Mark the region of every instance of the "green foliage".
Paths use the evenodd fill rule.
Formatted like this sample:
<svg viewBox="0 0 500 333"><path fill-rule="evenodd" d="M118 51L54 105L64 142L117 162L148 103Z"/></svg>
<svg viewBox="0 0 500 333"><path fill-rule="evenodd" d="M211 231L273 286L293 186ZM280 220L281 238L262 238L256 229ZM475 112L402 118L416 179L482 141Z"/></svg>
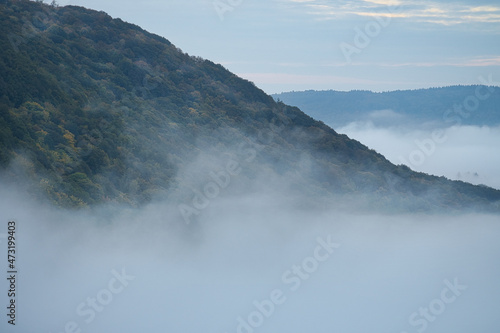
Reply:
<svg viewBox="0 0 500 333"><path fill-rule="evenodd" d="M231 150L238 141L260 148L255 163L248 165L240 181L250 183L262 170L289 179L294 190L316 196L331 195L374 195L376 205L385 206L393 200L417 210L432 207L460 207L464 205L485 204L500 199L500 192L413 172L405 167L392 165L382 156L308 116L298 109L275 101L250 82L239 78L220 65L185 54L163 38L146 32L138 27L110 17L104 13L73 6L59 7L22 0L0 4L0 163L3 168L16 159L22 161L23 168L8 171L20 178L27 174L36 186L38 196L63 206L77 207L111 201L137 205L144 204L168 190L177 191L190 181L177 176L201 150L222 154ZM443 200L414 199L432 190Z"/></svg>

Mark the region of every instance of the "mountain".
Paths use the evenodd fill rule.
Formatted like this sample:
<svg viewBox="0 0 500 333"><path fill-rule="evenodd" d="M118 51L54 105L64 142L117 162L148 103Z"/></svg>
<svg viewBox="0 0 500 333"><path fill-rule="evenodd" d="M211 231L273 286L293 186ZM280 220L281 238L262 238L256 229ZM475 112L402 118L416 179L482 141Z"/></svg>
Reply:
<svg viewBox="0 0 500 333"><path fill-rule="evenodd" d="M3 2L0 6L0 160L3 186L22 185L31 196L65 207L78 207L109 203L117 203L138 206L162 199L178 202L190 214L197 214L212 198L258 192L274 191L285 197L295 198L299 204L318 204L325 201L331 206L401 211L458 210L477 208L499 211L500 191L415 172L404 166L393 165L381 155L305 114L300 109L275 101L252 83L236 76L218 64L184 53L164 38L147 32L136 26L111 17L105 13L74 6L58 7L22 0Z"/></svg>
<svg viewBox="0 0 500 333"><path fill-rule="evenodd" d="M500 125L500 113L498 109L500 102L500 87L489 85L471 85L467 86L454 86L438 88L384 92L379 93L368 91L315 91L287 92L272 95L274 98L290 105L296 106L314 118L322 120L335 129L357 121L372 121L375 125L390 126L407 126L411 124L417 124L421 126L428 126L447 127L455 125L484 125L493 126ZM491 78L479 78L484 83L494 83Z"/></svg>

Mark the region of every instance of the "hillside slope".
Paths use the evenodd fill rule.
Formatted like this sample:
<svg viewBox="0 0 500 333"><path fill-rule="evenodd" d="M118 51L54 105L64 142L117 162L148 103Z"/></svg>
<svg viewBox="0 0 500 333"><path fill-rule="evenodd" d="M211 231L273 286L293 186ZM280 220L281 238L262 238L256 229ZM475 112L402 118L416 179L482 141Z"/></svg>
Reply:
<svg viewBox="0 0 500 333"><path fill-rule="evenodd" d="M464 125L493 126L500 125L500 87L490 86L451 86L450 87L397 91L376 93L369 91L312 91L288 92L272 95L275 99L280 100L287 104L296 106L314 118L322 120L335 129L357 121L372 121L375 125L390 126L422 126L427 125L441 127L447 127L455 125ZM488 83L488 78L483 78L484 83Z"/></svg>
<svg viewBox="0 0 500 333"><path fill-rule="evenodd" d="M361 200L369 208L415 211L479 208L498 210L500 191L413 172L404 166L396 166L374 151L306 115L297 108L278 103L252 84L212 62L185 54L165 39L103 13L73 6L57 8L31 1L7 1L0 5L0 162L4 170L3 183L24 183L30 195L64 206L83 206L109 202L126 203L133 206L142 205L161 197L184 202L203 190L208 197L206 184L219 184L211 193L227 187L226 195L259 189L260 183L272 187L283 187L289 194L313 201L328 197L337 200ZM222 174L238 175L237 186L229 186Z"/></svg>

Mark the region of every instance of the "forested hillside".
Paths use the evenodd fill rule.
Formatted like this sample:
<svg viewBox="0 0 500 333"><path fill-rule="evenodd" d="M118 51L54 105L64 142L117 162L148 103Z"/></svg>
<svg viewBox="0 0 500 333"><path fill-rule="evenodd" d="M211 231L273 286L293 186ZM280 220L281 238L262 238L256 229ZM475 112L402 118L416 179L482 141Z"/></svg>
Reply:
<svg viewBox="0 0 500 333"><path fill-rule="evenodd" d="M384 92L379 93L368 91L315 91L287 92L273 95L273 97L286 103L297 107L316 119L320 119L334 128L341 127L356 121L370 121L385 126L428 126L447 127L457 125L495 126L500 124L500 88L491 85L483 86L474 86L454 86L438 88ZM479 79L485 83L493 83L492 77L483 77Z"/></svg>
<svg viewBox="0 0 500 333"><path fill-rule="evenodd" d="M291 193L310 198L359 198L369 206L384 209L423 210L480 208L497 210L500 191L413 172L408 167L391 165L383 156L308 116L298 109L275 101L252 83L242 79L211 61L187 55L164 38L149 33L136 26L111 17L104 13L73 6L57 7L24 0L0 3L0 162L3 169L3 183L25 183L30 195L68 208L111 202L138 206L160 197L188 199L227 160L236 161L243 170L238 177L241 188L251 188L256 178L281 179ZM189 166L201 156L210 156L205 169L190 174Z"/></svg>

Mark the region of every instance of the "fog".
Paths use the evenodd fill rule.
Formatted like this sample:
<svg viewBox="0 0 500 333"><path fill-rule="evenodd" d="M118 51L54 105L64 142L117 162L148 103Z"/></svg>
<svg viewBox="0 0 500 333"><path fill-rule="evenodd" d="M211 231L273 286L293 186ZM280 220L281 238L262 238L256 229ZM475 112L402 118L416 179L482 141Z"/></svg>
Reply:
<svg viewBox="0 0 500 333"><path fill-rule="evenodd" d="M444 214L394 215L354 213L360 205L351 201L351 209L335 210L334 202L313 206L301 203L309 198L292 196L287 185L287 175L276 177L269 166L258 164L264 146L233 132L234 146L217 151L199 143L200 153L176 175L182 185L139 209L107 204L79 210L66 210L33 200L28 187L0 179L0 253L7 253L7 221L16 221L16 326L8 324L10 280L5 255L1 267L7 277L0 284L0 300L3 310L0 332L95 333L142 332L274 333L387 332L490 332L499 327L500 269L498 265L500 228L498 215L473 214L451 215ZM478 145L486 148L479 156L493 156L494 147L484 143L499 133L498 129L465 127L448 129L441 134L430 130L394 130L356 124L346 128L358 139L383 153L376 146L400 141L407 144L393 151L394 155L411 156L413 140L420 140L425 158L422 167L428 167L435 158L443 158L451 169L453 148ZM456 164L463 170L490 175L465 164ZM299 164L305 169L312 162L304 156ZM223 134L213 132L214 138Z"/></svg>
<svg viewBox="0 0 500 333"><path fill-rule="evenodd" d="M18 292L16 326L7 324L7 280L0 282L2 309L1 332L89 332L100 333L129 332L285 332L289 333L374 332L492 332L499 327L500 269L498 265L500 228L498 216L480 215L363 215L295 208L278 189L233 198L220 194L197 217L196 222L188 224L178 217L177 207L165 202L157 202L141 209L100 207L76 212L52 208L29 200L24 192L2 186L0 193L1 238L7 231L7 221L16 220L17 227ZM0 238L1 253L6 253L6 239ZM5 254L1 270L6 271Z"/></svg>
<svg viewBox="0 0 500 333"><path fill-rule="evenodd" d="M483 184L500 190L500 173L498 167L500 163L500 127L478 126L455 126L443 128L432 126L427 126L417 129L413 127L377 123L372 121L352 123L340 128L336 128L337 131L361 142L385 156L389 160L396 164L405 164L413 170L446 177L455 180L461 180L475 184Z"/></svg>

